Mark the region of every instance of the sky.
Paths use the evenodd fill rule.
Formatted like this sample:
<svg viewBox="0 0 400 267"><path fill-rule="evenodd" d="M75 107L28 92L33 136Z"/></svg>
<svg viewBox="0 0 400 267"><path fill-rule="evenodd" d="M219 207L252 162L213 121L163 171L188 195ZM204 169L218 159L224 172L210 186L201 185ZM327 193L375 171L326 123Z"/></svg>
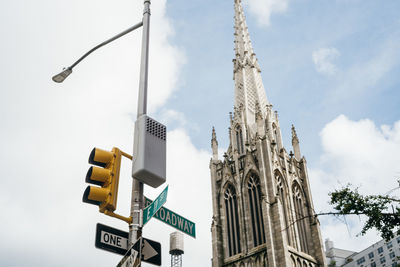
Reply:
<svg viewBox="0 0 400 267"><path fill-rule="evenodd" d="M136 116L139 77L141 28L97 51L80 63L64 83L56 84L50 78L71 64L92 47L139 22L142 15L143 1L120 1L90 0L50 1L4 0L0 11L1 55L0 72L0 136L3 191L1 195L0 266L115 266L122 256L94 248L96 222L127 231L127 224L99 213L96 206L82 203L89 154L93 147L109 149L116 146L131 155L133 148L133 127ZM294 123L300 140L301 151L307 160L315 211L329 211L328 192L350 183L365 193L385 193L398 186L396 180L400 178L400 92L400 2L395 0L376 1L346 0L325 1L299 0L245 0L244 6L253 46L258 58L268 99L279 113L280 123L286 149L291 151L290 128ZM144 187L145 195L153 199L169 184L166 207L196 223L196 239L185 236L184 266L211 266L211 190L209 169L211 129L215 126L221 153L228 147L229 112L233 111L233 1L183 0L152 0L148 115L167 125L167 183L158 188ZM360 237L362 217L320 217L322 237L332 239L336 247L357 251L381 239L374 230ZM143 236L162 243L162 266L170 266L169 236L175 229L153 219L144 227ZM131 181L129 160L123 160L122 165L117 213L129 215ZM392 194L397 197L400 191L396 190Z"/></svg>

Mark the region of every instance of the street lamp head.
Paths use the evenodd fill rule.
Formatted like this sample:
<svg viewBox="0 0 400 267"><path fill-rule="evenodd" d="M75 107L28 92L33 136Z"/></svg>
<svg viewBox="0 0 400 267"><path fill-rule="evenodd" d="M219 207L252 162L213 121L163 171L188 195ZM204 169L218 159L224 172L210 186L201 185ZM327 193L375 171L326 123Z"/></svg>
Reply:
<svg viewBox="0 0 400 267"><path fill-rule="evenodd" d="M64 68L62 72L52 77L52 79L54 82L61 83L72 73L72 68L68 67L69 68Z"/></svg>

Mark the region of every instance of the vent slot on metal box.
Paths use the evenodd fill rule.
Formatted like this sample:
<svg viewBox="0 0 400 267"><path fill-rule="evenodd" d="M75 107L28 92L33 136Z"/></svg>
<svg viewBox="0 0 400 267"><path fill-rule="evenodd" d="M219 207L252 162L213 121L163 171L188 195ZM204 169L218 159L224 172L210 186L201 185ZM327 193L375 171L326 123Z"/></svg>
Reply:
<svg viewBox="0 0 400 267"><path fill-rule="evenodd" d="M165 141L166 141L166 127L163 125L152 119L148 117L146 119L146 131L151 134Z"/></svg>

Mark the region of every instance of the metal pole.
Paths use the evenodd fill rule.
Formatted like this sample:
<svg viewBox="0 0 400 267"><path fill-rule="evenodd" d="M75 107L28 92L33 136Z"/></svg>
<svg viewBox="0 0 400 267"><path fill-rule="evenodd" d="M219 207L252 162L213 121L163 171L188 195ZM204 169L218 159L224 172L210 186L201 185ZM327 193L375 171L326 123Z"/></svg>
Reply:
<svg viewBox="0 0 400 267"><path fill-rule="evenodd" d="M150 20L150 0L144 0L143 28L142 42L141 63L140 73L139 90L138 108L137 115L137 119L142 115L146 114L147 108L147 98L148 76L148 69L149 47L149 42Z"/></svg>
<svg viewBox="0 0 400 267"><path fill-rule="evenodd" d="M147 98L148 76L148 68L149 46L150 6L150 0L144 0L143 23L142 45L141 58L140 78L139 85L139 91L138 104L137 119L142 115L146 114L147 108ZM141 216L144 204L143 183L133 178L132 186L131 207L131 211L132 223L129 227L129 243L132 245L140 238L142 237L142 216ZM141 253L139 253L139 262L141 258ZM137 134L135 131L135 135Z"/></svg>

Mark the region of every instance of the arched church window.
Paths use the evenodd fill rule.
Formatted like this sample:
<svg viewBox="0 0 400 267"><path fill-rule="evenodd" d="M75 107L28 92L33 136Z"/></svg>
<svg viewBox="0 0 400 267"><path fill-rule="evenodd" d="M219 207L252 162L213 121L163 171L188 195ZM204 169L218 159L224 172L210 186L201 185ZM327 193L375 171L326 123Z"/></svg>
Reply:
<svg viewBox="0 0 400 267"><path fill-rule="evenodd" d="M241 154L244 152L243 141L243 137L242 130L239 125L236 129L236 141L237 145L238 153Z"/></svg>
<svg viewBox="0 0 400 267"><path fill-rule="evenodd" d="M240 240L240 230L239 225L238 212L237 197L235 188L230 184L225 191L224 195L227 226L228 248L229 256L235 255L241 251Z"/></svg>
<svg viewBox="0 0 400 267"><path fill-rule="evenodd" d="M298 235L300 246L301 251L308 253L308 245L306 231L306 221L307 219L305 215L304 206L304 200L302 192L300 187L296 182L293 188L293 200L295 208L296 220Z"/></svg>
<svg viewBox="0 0 400 267"><path fill-rule="evenodd" d="M262 211L261 190L259 178L256 174L251 174L248 179L247 184L249 203L249 207L251 215L251 219L253 236L253 241L254 247L265 243L265 236L263 218Z"/></svg>
<svg viewBox="0 0 400 267"><path fill-rule="evenodd" d="M289 228L290 227L289 220L288 211L289 209L287 195L287 187L285 183L284 185L284 181L282 176L279 172L275 172L276 183L277 187L277 191L280 202L282 206L284 223L283 228L283 229L286 234L287 241L289 245L292 245L290 233Z"/></svg>

